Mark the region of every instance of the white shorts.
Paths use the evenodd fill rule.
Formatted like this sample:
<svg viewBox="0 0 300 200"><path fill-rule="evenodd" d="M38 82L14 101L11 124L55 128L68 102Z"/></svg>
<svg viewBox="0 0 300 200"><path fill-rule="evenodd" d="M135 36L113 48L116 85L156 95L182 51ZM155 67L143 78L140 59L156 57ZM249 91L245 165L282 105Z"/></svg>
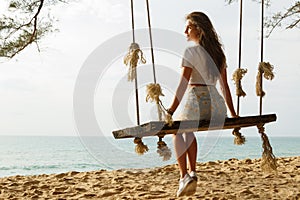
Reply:
<svg viewBox="0 0 300 200"><path fill-rule="evenodd" d="M223 97L220 95L215 86L189 86L188 89L188 94L186 103L182 112L179 116L179 120L213 120L224 121L227 116L227 109Z"/></svg>

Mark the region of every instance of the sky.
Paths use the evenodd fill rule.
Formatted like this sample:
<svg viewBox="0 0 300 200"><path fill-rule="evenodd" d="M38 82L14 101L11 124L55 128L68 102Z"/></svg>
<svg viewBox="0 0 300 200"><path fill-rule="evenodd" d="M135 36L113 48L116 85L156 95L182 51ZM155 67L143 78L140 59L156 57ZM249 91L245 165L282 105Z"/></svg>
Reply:
<svg viewBox="0 0 300 200"><path fill-rule="evenodd" d="M77 111L84 108L74 107L74 101L77 85L84 84L77 79L89 63L99 66L92 102L97 123L102 135L111 136L111 131L135 125L134 87L132 83L123 83L126 77L127 69L121 61L132 41L130 35L131 28L130 1L118 0L79 0L75 2L53 8L51 12L59 21L55 23L59 31L45 37L39 44L40 53L33 44L11 60L1 61L0 66L0 93L1 97L0 128L0 135L77 136L81 134L76 119ZM180 68L180 56L175 54L169 49L155 49L162 42L159 38L160 31L170 34L170 38L178 39L174 44L182 42L185 23L184 16L193 11L203 11L209 16L224 45L228 66L228 78L233 97L234 104L236 104L235 87L231 77L238 64L239 3L228 5L222 0L201 1L197 0L184 1L158 0L150 0L151 20L157 70L158 83L162 82L165 95L162 99L164 105L169 106L179 80ZM299 136L297 125L300 121L298 115L300 110L298 104L300 100L298 78L300 74L299 49L300 36L299 29L287 30L280 28L274 31L270 38L264 40L264 60L274 65L275 79L271 81L264 81L264 87L266 94L263 100L263 113L277 113L277 123L266 124L266 132L271 136ZM242 68L247 68L248 72L242 83L247 94L246 98L241 98L241 116L257 115L259 102L255 94L255 78L260 57L260 5L251 1L245 1L244 7L242 50ZM151 58L147 33L147 23L146 6L144 1L134 1L135 15L135 29L141 30L137 36L138 43L144 48L145 56L148 62L146 66L150 66ZM145 85L152 82L152 73L149 68L141 67L138 72L141 76L139 80L141 116L141 122L156 120L155 107L152 103L145 103ZM294 1L275 1L266 11L267 16L288 6ZM257 136L257 131L253 128L245 129L246 134ZM112 48L99 54L100 50L110 42ZM107 65L102 65L108 56L114 56ZM0 6L1 12L5 11L5 4L1 1ZM84 114L77 119L90 121ZM117 44L120 38L127 41ZM128 99L118 98L117 94ZM127 117L122 122L122 115ZM227 130L226 135L232 134Z"/></svg>

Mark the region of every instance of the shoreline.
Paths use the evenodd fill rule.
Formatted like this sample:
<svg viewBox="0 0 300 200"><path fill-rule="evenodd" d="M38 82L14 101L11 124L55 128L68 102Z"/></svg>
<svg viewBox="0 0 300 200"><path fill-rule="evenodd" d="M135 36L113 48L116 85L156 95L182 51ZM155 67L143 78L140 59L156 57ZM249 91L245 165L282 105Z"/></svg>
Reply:
<svg viewBox="0 0 300 200"><path fill-rule="evenodd" d="M21 176L19 175L0 178L0 199L32 199L36 198L41 199L143 199L188 199L188 197L176 198L176 192L178 188L179 172L176 164L160 167L140 169L101 170L85 172L78 172L72 171L58 174ZM294 157L281 157L277 158L278 169L276 173L266 173L261 171L260 164L260 159L248 159L238 160L233 158L228 160L220 161L211 161L203 163L197 163L196 169L198 176L197 191L193 198L202 199L300 199L300 156Z"/></svg>

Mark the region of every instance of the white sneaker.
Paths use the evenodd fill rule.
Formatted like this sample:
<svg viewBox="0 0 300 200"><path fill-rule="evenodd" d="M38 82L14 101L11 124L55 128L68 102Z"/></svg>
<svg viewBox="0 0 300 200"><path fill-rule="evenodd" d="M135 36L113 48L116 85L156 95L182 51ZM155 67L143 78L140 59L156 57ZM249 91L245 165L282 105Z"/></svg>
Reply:
<svg viewBox="0 0 300 200"><path fill-rule="evenodd" d="M191 171L190 174L189 174L191 178L193 178L197 183L198 179L197 175L195 171Z"/></svg>
<svg viewBox="0 0 300 200"><path fill-rule="evenodd" d="M183 177L185 178L180 179L179 184L179 188L177 192L177 197L179 197L187 195L187 196L192 195L196 192L197 182L192 178L191 178L189 174L187 174Z"/></svg>

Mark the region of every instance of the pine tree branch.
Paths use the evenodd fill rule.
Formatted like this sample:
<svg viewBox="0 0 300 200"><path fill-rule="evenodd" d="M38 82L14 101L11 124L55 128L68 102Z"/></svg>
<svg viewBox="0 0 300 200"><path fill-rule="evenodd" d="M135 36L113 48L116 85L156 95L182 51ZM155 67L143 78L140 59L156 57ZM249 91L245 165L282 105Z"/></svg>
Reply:
<svg viewBox="0 0 300 200"><path fill-rule="evenodd" d="M21 0L15 0L10 2L8 13L0 17L0 58L6 58L11 59L26 48L31 44L35 42L38 48L37 42L46 34L57 30L53 30L53 22L54 20L43 8L54 6L57 6L58 3L67 2L63 0L37 0L33 1ZM48 16L44 18L40 17L43 15L43 16ZM41 49L37 48L38 52Z"/></svg>
<svg viewBox="0 0 300 200"><path fill-rule="evenodd" d="M11 58L12 58L17 54L23 50L29 45L33 42L35 41L37 29L37 23L38 17L41 11L44 4L44 0L40 0L40 4L37 10L37 11L31 20L26 24L25 24L15 31L21 30L19 29L22 27L27 26L31 24L33 20L33 31L30 33L29 33L31 36L25 43L12 54L8 57Z"/></svg>
<svg viewBox="0 0 300 200"><path fill-rule="evenodd" d="M269 30L266 36L267 37L269 37L271 34L275 29L275 28L280 27L282 22L288 19L293 19L291 18L295 17L295 21L294 19L291 23L284 28L289 29L296 27L300 21L300 15L299 17L300 11L300 1L296 1L294 5L287 9L285 13L281 14L283 13L279 12L273 15L273 17L268 19L268 22L265 23L265 26L270 29Z"/></svg>

